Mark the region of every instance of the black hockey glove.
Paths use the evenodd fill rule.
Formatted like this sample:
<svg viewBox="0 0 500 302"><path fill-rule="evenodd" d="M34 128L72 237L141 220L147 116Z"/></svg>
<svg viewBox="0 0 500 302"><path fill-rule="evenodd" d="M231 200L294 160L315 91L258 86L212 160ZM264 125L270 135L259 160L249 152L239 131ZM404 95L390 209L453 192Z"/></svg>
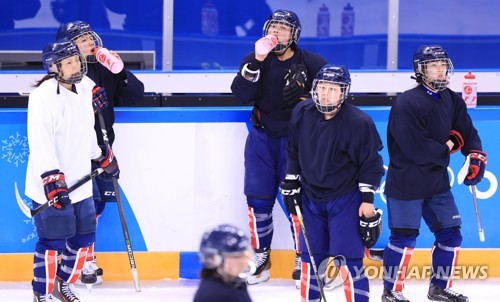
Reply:
<svg viewBox="0 0 500 302"><path fill-rule="evenodd" d="M365 247L370 248L376 243L381 233L382 229L382 213L383 213L381 209L376 209L376 214L373 216L368 218L364 217L364 216L360 218L360 230L362 237L363 243Z"/></svg>
<svg viewBox="0 0 500 302"><path fill-rule="evenodd" d="M71 203L69 196L68 188L65 179L65 175L57 169L55 170L47 171L41 175L42 181L43 187L44 185L44 190L47 200L51 200L57 197L57 201L53 205L55 208L60 209Z"/></svg>
<svg viewBox="0 0 500 302"><path fill-rule="evenodd" d="M295 202L301 210L302 208L301 183L299 175L295 175L287 174L284 180L280 184L280 192L282 196L283 201L289 213L297 215L295 206Z"/></svg>
<svg viewBox="0 0 500 302"><path fill-rule="evenodd" d="M109 146L100 146L103 151L103 153L99 158L92 160L95 162L103 169L105 173L112 177L119 178L119 174L120 172L116 157L115 156L112 150Z"/></svg>
<svg viewBox="0 0 500 302"><path fill-rule="evenodd" d="M475 185L479 183L483 178L485 170L487 164L487 160L486 153L482 151L476 150L471 150L469 155L470 157L470 162L469 171L466 177L465 176L464 184L468 186Z"/></svg>
<svg viewBox="0 0 500 302"><path fill-rule="evenodd" d="M286 83L283 89L283 97L285 102L288 109L293 109L294 106L300 101L300 97L305 93L305 87L307 80L307 71L306 66L293 64L287 72L284 79Z"/></svg>
<svg viewBox="0 0 500 302"><path fill-rule="evenodd" d="M100 86L95 86L92 91L93 97L93 103L94 113L95 113L99 112L108 107L108 102L106 93L105 88L99 87Z"/></svg>
<svg viewBox="0 0 500 302"><path fill-rule="evenodd" d="M462 136L459 132L455 130L451 130L450 132L449 139L454 145L450 151L450 154L452 154L460 150L464 145L464 140Z"/></svg>

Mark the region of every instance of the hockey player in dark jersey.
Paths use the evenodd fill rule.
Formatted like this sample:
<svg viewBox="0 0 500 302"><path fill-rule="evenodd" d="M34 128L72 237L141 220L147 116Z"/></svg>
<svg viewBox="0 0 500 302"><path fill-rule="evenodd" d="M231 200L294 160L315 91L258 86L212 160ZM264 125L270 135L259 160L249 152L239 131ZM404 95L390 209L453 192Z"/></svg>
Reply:
<svg viewBox="0 0 500 302"><path fill-rule="evenodd" d="M428 298L433 301L468 301L468 298L451 290L454 264L456 265L462 238L460 230L461 220L453 195L450 190L450 181L447 168L450 160L450 154L460 150L463 155L470 157L470 168L464 182L468 186L475 185L482 180L487 161L480 138L468 114L463 99L447 87L453 71L453 65L446 51L440 45L423 45L416 50L413 57L415 77L419 85L401 94L394 102L390 113L387 133L390 161L385 188L391 234L384 255L384 290L381 301L409 301L402 293L406 272L416 243L422 218L436 238L432 251L432 270Z"/></svg>
<svg viewBox="0 0 500 302"><path fill-rule="evenodd" d="M246 104L253 102L254 106L251 118L253 126L250 130L245 147L245 172L244 191L247 201L252 246L255 250L256 274L248 279L249 285L269 280L270 258L270 250L273 233L273 222L272 213L280 181L285 176L286 160L286 152L285 147L288 140L288 125L292 109L311 88L312 80L317 72L327 62L319 55L299 48L297 43L300 37L301 25L296 13L285 10L276 10L264 25L262 38L255 43L255 51L244 57L240 69L231 86L232 91L236 98ZM300 260L298 242L299 225L296 217L289 216L296 251L295 268L292 275L293 279L298 281L300 276Z"/></svg>
<svg viewBox="0 0 500 302"><path fill-rule="evenodd" d="M301 209L305 228L312 256L307 249L303 232L300 237L302 256L301 301L320 301L320 287L311 264L311 256L318 264L330 257L335 257L335 264L342 278L346 301L369 301L369 283L363 270L364 242L370 238L363 238L360 232L360 220L367 219L378 216L374 208L374 195L384 173L382 158L379 153L382 148L381 139L371 118L360 110L349 104L343 104L348 94L351 82L350 75L346 67L341 65L325 65L318 73L313 83L312 98L299 103L294 110L290 122L289 141L287 147L287 166L285 179L280 183L280 190L288 210L295 214L295 201Z"/></svg>
<svg viewBox="0 0 500 302"><path fill-rule="evenodd" d="M103 46L101 39L92 29L89 24L83 21L75 21L67 23L61 25L57 33L57 39L65 38L74 41L78 46L80 51L86 59L88 64L88 71L87 76L95 82L96 86L93 90L93 101L95 106L99 108L104 120L110 147L112 146L115 138L113 127L115 119L114 106L128 106L137 104L142 101L144 93L144 84L131 72L124 68L116 74L100 63L96 63L95 50ZM104 210L106 202L111 202L116 201L116 195L112 180L108 175L100 175L93 180L94 196L97 218L101 215ZM94 253L94 245L92 245L88 252L87 261L83 270L81 281L88 284L101 283L103 270L97 266ZM99 145L104 146L102 130L98 118L97 113L95 116L95 129ZM110 51L111 54L119 58L119 55L115 51Z"/></svg>
<svg viewBox="0 0 500 302"><path fill-rule="evenodd" d="M249 238L242 230L230 225L220 225L206 232L202 238L199 255L203 267L200 274L201 280L199 287L194 298L194 302L250 302L251 299L247 290L246 279L254 266L252 262L253 253Z"/></svg>

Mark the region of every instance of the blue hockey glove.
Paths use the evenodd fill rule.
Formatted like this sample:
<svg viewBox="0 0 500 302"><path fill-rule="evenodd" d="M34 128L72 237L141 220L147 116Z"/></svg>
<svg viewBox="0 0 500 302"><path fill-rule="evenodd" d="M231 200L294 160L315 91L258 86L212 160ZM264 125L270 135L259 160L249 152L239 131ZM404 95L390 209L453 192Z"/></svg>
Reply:
<svg viewBox="0 0 500 302"><path fill-rule="evenodd" d="M108 102L106 93L105 88L99 87L100 86L95 86L92 92L93 96L93 100L92 105L93 103L94 113L95 113L99 112L104 109L108 107Z"/></svg>
<svg viewBox="0 0 500 302"><path fill-rule="evenodd" d="M485 170L487 164L487 160L486 153L482 151L476 150L471 150L469 154L470 158L470 162L469 171L466 177L465 176L464 184L468 186L475 185L479 183L483 178Z"/></svg>
<svg viewBox="0 0 500 302"><path fill-rule="evenodd" d="M450 154L452 154L460 150L464 145L464 140L462 136L459 131L454 130L452 130L450 131L449 140L451 140L454 145L450 151Z"/></svg>
<svg viewBox="0 0 500 302"><path fill-rule="evenodd" d="M100 146L103 151L103 155L96 159L94 161L98 163L99 167L103 168L104 172L110 176L118 179L119 178L119 174L120 172L117 160L112 150L109 146Z"/></svg>
<svg viewBox="0 0 500 302"><path fill-rule="evenodd" d="M287 174L284 180L280 184L280 192L282 196L283 201L289 213L297 215L297 212L295 206L295 201L301 210L302 208L302 201L301 188L300 175L295 175Z"/></svg>
<svg viewBox="0 0 500 302"><path fill-rule="evenodd" d="M288 109L292 109L300 100L300 98L305 92L305 87L307 80L307 71L306 66L293 64L287 72L285 76L286 85L283 89L283 97L285 102Z"/></svg>
<svg viewBox="0 0 500 302"><path fill-rule="evenodd" d="M53 205L55 208L60 209L71 203L69 196L68 188L65 179L65 175L57 169L55 170L47 171L41 175L42 181L44 188L44 192L48 201L57 197L57 201Z"/></svg>

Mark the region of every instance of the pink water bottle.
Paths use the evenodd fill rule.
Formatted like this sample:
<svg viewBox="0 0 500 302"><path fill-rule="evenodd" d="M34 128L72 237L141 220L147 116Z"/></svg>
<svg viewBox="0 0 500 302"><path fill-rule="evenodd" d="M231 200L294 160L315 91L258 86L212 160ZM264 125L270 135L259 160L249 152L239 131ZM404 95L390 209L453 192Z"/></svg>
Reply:
<svg viewBox="0 0 500 302"><path fill-rule="evenodd" d="M266 55L278 44L278 41L275 35L270 34L258 40L255 44L255 52L259 55L265 56Z"/></svg>
<svg viewBox="0 0 500 302"><path fill-rule="evenodd" d="M109 52L109 50L105 48L101 47L102 48L97 48L94 50L94 54L96 58L96 60L110 70L112 73L117 74L123 70L124 66L124 62Z"/></svg>
<svg viewBox="0 0 500 302"><path fill-rule="evenodd" d="M467 108L475 108L477 105L477 83L475 75L473 74L469 71L464 77L463 83L462 96L466 104Z"/></svg>

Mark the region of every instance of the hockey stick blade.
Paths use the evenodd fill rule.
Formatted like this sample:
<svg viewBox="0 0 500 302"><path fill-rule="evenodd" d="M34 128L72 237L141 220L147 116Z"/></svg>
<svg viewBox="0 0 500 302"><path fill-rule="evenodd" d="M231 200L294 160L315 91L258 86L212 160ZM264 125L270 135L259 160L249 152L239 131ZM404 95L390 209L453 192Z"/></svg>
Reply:
<svg viewBox="0 0 500 302"><path fill-rule="evenodd" d="M468 155L465 160L464 164L460 170L457 175L457 182L460 186L463 183L469 171L470 163L470 156Z"/></svg>
<svg viewBox="0 0 500 302"><path fill-rule="evenodd" d="M365 248L365 256L369 259L375 261L383 261L384 253L384 249L373 249Z"/></svg>
<svg viewBox="0 0 500 302"><path fill-rule="evenodd" d="M23 213L29 218L31 218L36 215L43 211L57 202L58 197L53 198L35 209L31 209L26 205L21 197L17 185L16 181L14 184L15 188L15 192L16 198L18 205ZM72 192L90 180L94 178L100 174L104 171L101 167L96 169L89 174L85 176L72 186L68 189L68 193Z"/></svg>

